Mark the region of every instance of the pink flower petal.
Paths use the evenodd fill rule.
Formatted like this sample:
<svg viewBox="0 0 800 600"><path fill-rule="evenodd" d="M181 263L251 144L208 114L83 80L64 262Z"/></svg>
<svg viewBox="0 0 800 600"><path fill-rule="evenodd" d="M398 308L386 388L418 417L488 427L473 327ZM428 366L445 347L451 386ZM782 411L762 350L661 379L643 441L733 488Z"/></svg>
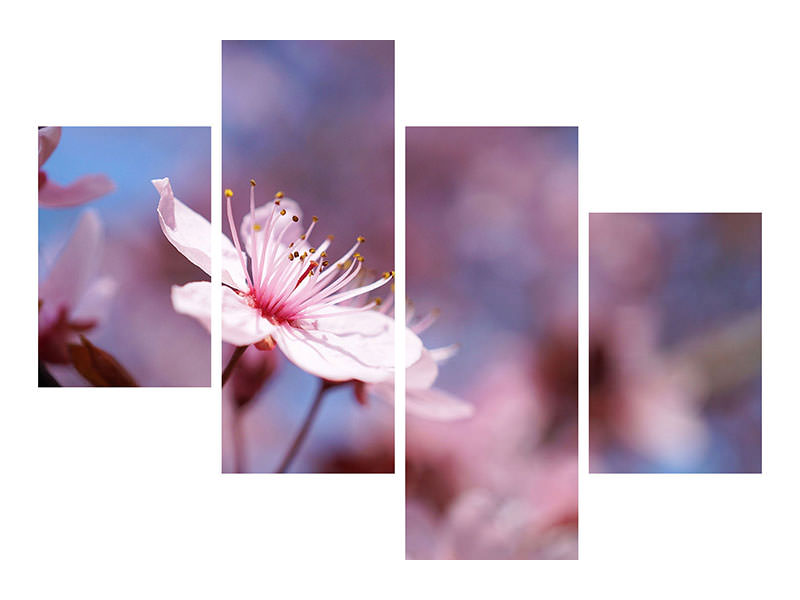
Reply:
<svg viewBox="0 0 800 600"><path fill-rule="evenodd" d="M441 364L447 361L457 353L459 348L458 344L451 344L451 345L443 347L432 349L429 350L432 358L437 364Z"/></svg>
<svg viewBox="0 0 800 600"><path fill-rule="evenodd" d="M424 350L424 346L419 336L406 326L405 329L405 354L406 364L403 366L407 369L419 360Z"/></svg>
<svg viewBox="0 0 800 600"><path fill-rule="evenodd" d="M407 413L432 420L449 421L468 418L474 414L474 406L438 388L422 389L410 389L406 390L406 409Z"/></svg>
<svg viewBox="0 0 800 600"><path fill-rule="evenodd" d="M376 311L353 313L343 310L341 316L319 319L317 328L300 329L287 324L277 328L273 336L288 359L305 371L331 381L343 381L354 379L366 382L377 382L391 378L394 371L394 320Z"/></svg>
<svg viewBox="0 0 800 600"><path fill-rule="evenodd" d="M428 389L432 386L438 374L438 366L431 353L427 350L423 350L421 356L416 362L406 369L406 387L409 389Z"/></svg>
<svg viewBox="0 0 800 600"><path fill-rule="evenodd" d="M116 293L118 286L116 281L111 277L106 276L97 279L91 282L87 289L80 299L73 313L72 318L79 321L91 321L99 323L103 321L107 318L109 312L111 301Z"/></svg>
<svg viewBox="0 0 800 600"><path fill-rule="evenodd" d="M82 295L86 290L90 280L94 274L98 265L102 231L101 223L95 212L88 210L83 212L79 221L71 237L56 259L45 280L39 285L39 298L43 301L42 310L50 314L56 314L60 308L74 309Z"/></svg>
<svg viewBox="0 0 800 600"><path fill-rule="evenodd" d="M174 310L179 313L196 318L210 333L211 325L211 282L200 281L202 282L191 282L181 286L172 286L171 291L171 298Z"/></svg>
<svg viewBox="0 0 800 600"><path fill-rule="evenodd" d="M211 225L209 221L175 198L168 178L151 180L160 195L158 210L159 220L162 230L167 238L187 259L210 275L211 263ZM247 289L246 279L235 249L227 237L221 235L222 253L222 282L238 289Z"/></svg>
<svg viewBox="0 0 800 600"><path fill-rule="evenodd" d="M250 306L247 301L228 287L222 287L222 340L237 346L249 345L260 341L272 334L277 328L264 318L263 318L258 310Z"/></svg>
<svg viewBox="0 0 800 600"><path fill-rule="evenodd" d="M61 127L44 127L38 130L38 164L40 169L45 162L46 162L57 146L60 140L61 134Z"/></svg>
<svg viewBox="0 0 800 600"><path fill-rule="evenodd" d="M68 186L62 186L48 179L39 191L38 199L39 205L49 207L66 207L79 205L106 195L116 189L114 184L107 176L100 174L82 176Z"/></svg>
<svg viewBox="0 0 800 600"><path fill-rule="evenodd" d="M248 345L262 340L272 332L273 326L267 321L261 317L258 311L249 306L241 297L229 288L222 287L222 337L223 341L239 346ZM212 287L210 282L190 282L182 286L172 286L172 298L173 308L179 313L194 317L210 332L211 322L211 295Z"/></svg>

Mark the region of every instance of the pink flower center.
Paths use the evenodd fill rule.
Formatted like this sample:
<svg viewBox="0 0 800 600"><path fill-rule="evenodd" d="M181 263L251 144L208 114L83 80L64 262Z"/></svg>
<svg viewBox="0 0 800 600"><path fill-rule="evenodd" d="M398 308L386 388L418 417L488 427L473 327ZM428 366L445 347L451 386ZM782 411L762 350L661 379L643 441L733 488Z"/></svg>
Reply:
<svg viewBox="0 0 800 600"><path fill-rule="evenodd" d="M310 246L310 236L318 220L315 216L305 233L292 239L286 235L296 234L295 224L299 223L299 217L290 213L293 203L287 202L288 209L281 206L282 192L277 193L271 207L267 204L256 212L254 192L255 180L250 180L250 217L243 220L244 250L241 246L233 218L231 204L232 190L225 190L228 218L234 244L247 281L247 289L236 290L253 307L258 309L263 317L275 324L287 323L300 328L304 323L318 319L371 309L380 304L380 298L355 307L349 301L387 283L393 276L394 272L386 272L374 282L357 287L351 285L359 274L364 258L356 250L366 240L360 235L353 246L337 261L331 264L327 259L327 250L334 236L330 236L317 247ZM347 302L349 306L336 306Z"/></svg>

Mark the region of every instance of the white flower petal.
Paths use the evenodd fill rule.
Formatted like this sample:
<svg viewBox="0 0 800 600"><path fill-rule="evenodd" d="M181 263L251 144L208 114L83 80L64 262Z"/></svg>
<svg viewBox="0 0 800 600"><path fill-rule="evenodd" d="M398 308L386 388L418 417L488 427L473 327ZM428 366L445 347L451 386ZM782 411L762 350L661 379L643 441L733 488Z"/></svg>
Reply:
<svg viewBox="0 0 800 600"><path fill-rule="evenodd" d="M267 321L261 317L257 310L252 308L237 294L229 288L222 287L222 340L238 346L245 346L262 340L272 332L273 326ZM209 331L211 326L211 282L190 282L182 286L172 286L172 298L173 306L176 312L194 317Z"/></svg>
<svg viewBox="0 0 800 600"><path fill-rule="evenodd" d="M151 180L160 195L158 210L159 220L162 230L167 238L187 259L210 275L211 263L211 225L209 221L175 198L168 178ZM247 289L246 280L238 254L228 238L221 235L222 253L222 282L238 289Z"/></svg>
<svg viewBox="0 0 800 600"><path fill-rule="evenodd" d="M211 325L211 282L202 282L191 282L181 286L172 286L171 291L171 296L173 307L176 312L196 318L210 333Z"/></svg>
<svg viewBox="0 0 800 600"><path fill-rule="evenodd" d="M56 259L45 280L39 287L39 297L43 301L42 308L50 313L64 307L69 310L74 309L89 283L97 268L102 237L102 227L98 216L94 211L88 210L83 212L79 221L71 237Z"/></svg>
<svg viewBox="0 0 800 600"><path fill-rule="evenodd" d="M243 346L259 342L274 332L276 328L260 314L259 310L250 306L247 301L228 287L222 287L222 340L237 346Z"/></svg>
<svg viewBox="0 0 800 600"><path fill-rule="evenodd" d="M437 364L442 364L454 356L459 351L459 344L451 344L452 345L428 350L432 357Z"/></svg>
<svg viewBox="0 0 800 600"><path fill-rule="evenodd" d="M332 381L343 381L354 379L366 382L377 382L391 378L394 371L394 320L376 311L354 313L343 310L341 316L318 319L318 328L301 329L287 325L279 326L273 335L286 357L302 369L319 377Z"/></svg>
<svg viewBox="0 0 800 600"><path fill-rule="evenodd" d="M406 387L409 389L427 389L432 386L438 374L438 366L430 351L423 350L421 356L416 362L406 369Z"/></svg>
<svg viewBox="0 0 800 600"><path fill-rule="evenodd" d="M406 361L405 368L407 369L419 360L424 350L424 346L419 336L409 328L405 326L405 355Z"/></svg>
<svg viewBox="0 0 800 600"><path fill-rule="evenodd" d="M474 414L474 406L438 388L422 389L413 390L409 388L406 393L406 412L415 416L431 420L444 421L450 421L468 418ZM394 385L393 380L367 385L367 393L390 405L394 405Z"/></svg>
<svg viewBox="0 0 800 600"><path fill-rule="evenodd" d="M406 396L406 413L432 420L449 421L471 417L474 413L474 406L438 388L428 389L407 389Z"/></svg>

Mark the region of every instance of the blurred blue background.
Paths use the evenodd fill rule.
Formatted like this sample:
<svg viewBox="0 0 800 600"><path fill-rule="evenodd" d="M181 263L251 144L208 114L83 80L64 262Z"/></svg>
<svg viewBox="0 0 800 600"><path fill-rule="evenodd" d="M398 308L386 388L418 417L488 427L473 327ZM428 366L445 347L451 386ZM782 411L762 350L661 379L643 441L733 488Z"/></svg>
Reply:
<svg viewBox="0 0 800 600"><path fill-rule="evenodd" d="M152 227L154 210L153 199L154 188L149 180L168 176L179 198L182 191L201 189L203 185L209 185L210 153L210 129L202 127L64 127L58 148L43 167L49 177L63 185L89 173L103 173L113 180L117 190L87 205L54 210L43 209L39 211L39 227L40 245L62 232L65 224L74 223L84 207L90 206L98 212L103 222L112 230L118 227L141 228ZM200 211L208 218L210 209L207 201Z"/></svg>
<svg viewBox="0 0 800 600"><path fill-rule="evenodd" d="M50 179L64 186L83 175L99 173L108 176L116 186L115 191L94 201L72 208L40 208L38 212L40 281L57 253L69 237L82 212L90 208L98 213L103 224L105 243L100 274L113 275L120 287L113 301L110 319L87 337L120 360L142 386L186 386L209 385L210 351L208 333L190 318L174 313L169 295L170 285L209 278L172 247L161 232L156 211L159 197L150 180L169 176L177 197L208 218L210 214L210 127L64 127L58 147L42 168ZM69 378L66 384L81 385L81 380Z"/></svg>
<svg viewBox="0 0 800 600"><path fill-rule="evenodd" d="M757 213L597 213L590 216L590 344L591 436L592 470L614 472L761 472L761 215Z"/></svg>
<svg viewBox="0 0 800 600"><path fill-rule="evenodd" d="M458 342L462 350L441 373L439 381L450 389L461 390L465 385L464 375L479 369L487 354L487 341L500 332L523 332L532 344L544 338L556 322L565 321L576 327L577 314L577 128L514 127L504 128L414 128L407 128L407 281L409 298L421 315L435 308L443 309L437 324L425 334L426 345L436 347Z"/></svg>

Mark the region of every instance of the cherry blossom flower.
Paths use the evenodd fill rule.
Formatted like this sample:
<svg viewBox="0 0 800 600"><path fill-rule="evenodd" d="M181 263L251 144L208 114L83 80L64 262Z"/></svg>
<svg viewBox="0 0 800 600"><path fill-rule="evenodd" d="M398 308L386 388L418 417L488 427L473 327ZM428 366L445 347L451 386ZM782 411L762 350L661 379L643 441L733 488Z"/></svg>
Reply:
<svg viewBox="0 0 800 600"><path fill-rule="evenodd" d="M109 277L95 277L102 246L102 228L98 216L92 211L84 211L72 235L56 259L47 276L39 287L39 357L43 362L65 364L70 362L67 347L68 343L78 340L79 335L92 329L106 316L110 299L116 291L116 283Z"/></svg>
<svg viewBox="0 0 800 600"><path fill-rule="evenodd" d="M251 181L250 212L241 222L241 242L234 223L231 204L233 193L226 189L227 213L233 241L222 235L222 340L237 346L255 345L261 349L279 348L288 359L305 371L331 382L354 380L377 382L385 380L394 373L394 319L374 309L378 302L372 301L356 307L341 305L384 285L392 279L393 273L387 272L371 283L354 289L344 289L361 271L363 258L357 251L365 239L359 236L351 248L336 261L329 260L327 250L331 243L330 237L315 247L309 243L318 218L314 217L310 226L304 232L300 225L302 215L298 204L279 193L272 202L256 209L254 195L255 182ZM193 263L210 274L210 223L175 198L168 179L152 180L160 195L158 211L162 230L171 243ZM209 329L211 288L210 282L192 282L172 289L173 306L177 312L193 316ZM422 352L422 343L414 333L406 331L408 366L418 360Z"/></svg>
<svg viewBox="0 0 800 600"><path fill-rule="evenodd" d="M49 158L58 145L61 135L61 127L43 127L38 130L38 139L39 151L38 158L39 170L38 175L39 205L49 207L66 207L78 205L98 198L111 192L115 189L114 183L107 177L101 174L94 174L82 176L67 186L61 186L48 178L42 167Z"/></svg>
<svg viewBox="0 0 800 600"><path fill-rule="evenodd" d="M406 369L406 409L407 413L423 418L442 421L449 421L471 417L475 410L472 405L449 393L433 386L438 375L439 365L453 356L457 351L457 346L451 345L446 347L431 349L422 348L419 358ZM365 392L391 404L394 404L394 376L385 381L366 385ZM408 328L414 336L423 332L435 321L439 313L433 312L413 322L413 310L410 305L407 312ZM387 303L387 308L383 308L381 312L386 312L391 303Z"/></svg>

